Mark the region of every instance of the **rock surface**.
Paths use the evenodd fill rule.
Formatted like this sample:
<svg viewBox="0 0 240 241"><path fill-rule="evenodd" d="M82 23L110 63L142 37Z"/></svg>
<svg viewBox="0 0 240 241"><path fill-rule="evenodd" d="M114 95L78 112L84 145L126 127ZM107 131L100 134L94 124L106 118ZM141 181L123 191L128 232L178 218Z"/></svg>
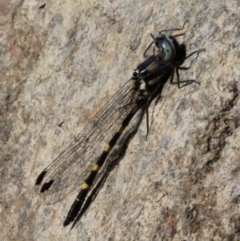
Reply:
<svg viewBox="0 0 240 241"><path fill-rule="evenodd" d="M240 2L232 0L225 3L221 1L106 1L50 1L18 0L14 1L0 0L0 71L1 75L0 108L0 219L1 228L0 240L30 240L77 240L81 241L94 240L187 240L217 240L235 241L240 240L240 150L239 146L240 132L239 126L240 114L239 92L240 86L239 48L240 44ZM185 20L190 20L184 35L179 37L179 41L186 43L188 52L201 48L206 48L206 52L202 53L194 63L191 69L180 74L182 79L193 78L201 82L201 86L194 84L180 90L174 85L166 84L162 96L162 100L155 108L150 133L146 142L146 124L145 119L129 146L125 156L110 174L95 200L74 229L63 228L62 224L76 193L60 202L50 205L42 203L40 196L34 192L34 184L37 176L74 138L117 89L131 77L133 70L143 59L142 55L151 40L150 33L157 34L161 29L181 27Z"/></svg>

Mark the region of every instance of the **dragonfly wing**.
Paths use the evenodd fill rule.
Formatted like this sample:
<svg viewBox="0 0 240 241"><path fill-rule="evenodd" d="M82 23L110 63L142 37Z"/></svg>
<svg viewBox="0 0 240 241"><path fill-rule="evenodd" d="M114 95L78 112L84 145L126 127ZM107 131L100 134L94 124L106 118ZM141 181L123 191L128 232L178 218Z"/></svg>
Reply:
<svg viewBox="0 0 240 241"><path fill-rule="evenodd" d="M92 168L97 159L100 155L105 145L116 131L119 124L120 124L132 107L132 105L137 99L136 83L131 79L120 88L95 116L90 122L66 149L47 167L43 171L38 177L36 181L36 188L38 192L40 192L45 202L50 203L58 202L74 191L78 192L82 183Z"/></svg>

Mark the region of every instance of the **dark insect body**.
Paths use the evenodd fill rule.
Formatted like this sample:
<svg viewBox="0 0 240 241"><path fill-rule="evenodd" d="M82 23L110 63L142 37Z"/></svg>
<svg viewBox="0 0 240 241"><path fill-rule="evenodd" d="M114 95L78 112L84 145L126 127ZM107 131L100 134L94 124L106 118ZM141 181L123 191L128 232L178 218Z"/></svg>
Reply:
<svg viewBox="0 0 240 241"><path fill-rule="evenodd" d="M142 109L146 110L147 118L147 127L148 125L148 108L153 100L155 99L157 103L161 96L162 89L170 77L170 84L177 84L179 89L194 82L199 83L194 80L188 80L180 81L179 76L179 70L186 70L191 67L181 67L185 60L194 54L197 54L197 59L199 53L206 50L202 49L198 50L186 56L186 48L184 44L179 44L173 35L169 37L160 32L156 38L152 36L154 40L148 47L144 53L145 58L148 50L154 42L153 54L140 64L136 68L131 79L121 87L76 138L50 165L41 172L36 181L35 185L40 187L40 192L43 196L46 202L51 203L58 201L62 199L74 191L78 190L80 184L83 182L81 188L64 221L64 226L66 226L75 220L83 206L90 189L95 184L98 172L109 160L109 154L121 137L122 134L138 110ZM86 164L92 166L89 175L84 177L85 170L79 172L78 168ZM177 81L173 81L174 74L176 71ZM106 143L103 151L100 147Z"/></svg>

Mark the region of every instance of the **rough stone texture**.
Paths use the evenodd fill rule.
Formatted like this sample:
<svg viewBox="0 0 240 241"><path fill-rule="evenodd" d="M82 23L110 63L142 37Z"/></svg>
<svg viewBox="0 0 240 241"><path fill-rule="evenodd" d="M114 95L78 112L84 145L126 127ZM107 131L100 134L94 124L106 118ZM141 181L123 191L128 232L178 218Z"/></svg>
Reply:
<svg viewBox="0 0 240 241"><path fill-rule="evenodd" d="M240 150L239 145L240 131L238 127L240 116L239 90L240 86L239 48L240 44L240 4L239 0L221 1L184 1L179 0L159 1L88 1L82 0L68 1L0 0L0 71L1 75L0 108L0 199L1 226L0 240L80 240L214 240L235 241L240 240ZM162 101L155 108L154 119L147 142L145 141L146 129L145 119L132 141L124 158L111 173L97 197L76 227L70 233L69 228L63 228L62 223L73 200L74 196L52 205L43 204L40 197L33 190L36 177L42 170L75 136L114 92L129 78L137 64L143 60L142 54L151 40L149 33L156 34L160 29L180 27L187 18L189 22L186 33L179 41L185 41L189 52L201 48L206 48L206 52L201 54L190 70L182 73L182 79L194 78L201 82L200 86L194 84L180 90L175 86L167 84L164 89Z"/></svg>

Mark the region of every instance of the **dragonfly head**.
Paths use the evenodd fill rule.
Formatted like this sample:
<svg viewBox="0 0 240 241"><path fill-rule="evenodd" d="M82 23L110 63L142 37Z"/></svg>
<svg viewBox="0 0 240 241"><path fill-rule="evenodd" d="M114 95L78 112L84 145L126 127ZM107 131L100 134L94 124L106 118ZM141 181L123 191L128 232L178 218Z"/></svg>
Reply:
<svg viewBox="0 0 240 241"><path fill-rule="evenodd" d="M176 55L176 49L175 44L172 38L160 33L155 39L155 44L156 46L159 50L161 54L162 59L166 61L170 61L174 59Z"/></svg>
<svg viewBox="0 0 240 241"><path fill-rule="evenodd" d="M163 60L166 61L170 61L179 66L183 63L186 58L186 48L184 44L179 44L176 39L172 36L166 36L165 34L159 33L159 34L155 39L155 46L156 46L158 50L156 52L159 57Z"/></svg>

